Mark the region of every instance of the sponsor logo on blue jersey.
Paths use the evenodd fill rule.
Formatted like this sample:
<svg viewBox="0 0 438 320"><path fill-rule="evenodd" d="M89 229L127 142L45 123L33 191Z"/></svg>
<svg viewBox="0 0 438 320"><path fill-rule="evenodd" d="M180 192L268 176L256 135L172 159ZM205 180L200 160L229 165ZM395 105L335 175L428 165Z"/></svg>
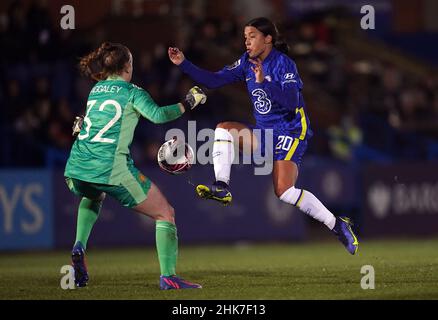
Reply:
<svg viewBox="0 0 438 320"><path fill-rule="evenodd" d="M271 110L272 104L265 91L261 89L256 89L250 93L258 99L255 101L254 102L254 106L257 112L261 114L266 114L270 112Z"/></svg>

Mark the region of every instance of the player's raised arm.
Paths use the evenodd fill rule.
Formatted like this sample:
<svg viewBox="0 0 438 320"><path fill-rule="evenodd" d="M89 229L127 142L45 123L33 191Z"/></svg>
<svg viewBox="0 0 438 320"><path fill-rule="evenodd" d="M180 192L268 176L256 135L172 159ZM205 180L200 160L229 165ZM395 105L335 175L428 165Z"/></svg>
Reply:
<svg viewBox="0 0 438 320"><path fill-rule="evenodd" d="M203 91L198 87L191 88L183 100L179 103L162 107L158 106L148 93L144 90L138 87L134 87L133 101L133 107L145 118L156 124L166 123L177 119L185 112L190 112L197 106L206 102L207 97Z"/></svg>
<svg viewBox="0 0 438 320"><path fill-rule="evenodd" d="M210 89L218 88L223 86L229 84L244 80L244 75L241 64L241 59L240 59L230 66L225 67L221 70L217 72L211 72L200 68L196 66L186 59L182 51L177 48L170 47L168 50L169 59L176 65L185 73L195 81L205 86Z"/></svg>

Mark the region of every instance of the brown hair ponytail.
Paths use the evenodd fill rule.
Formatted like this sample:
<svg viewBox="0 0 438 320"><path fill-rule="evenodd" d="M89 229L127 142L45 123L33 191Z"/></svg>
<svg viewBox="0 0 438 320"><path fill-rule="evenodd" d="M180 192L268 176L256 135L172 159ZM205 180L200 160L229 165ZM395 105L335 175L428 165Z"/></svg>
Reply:
<svg viewBox="0 0 438 320"><path fill-rule="evenodd" d="M97 81L105 80L109 75L118 74L125 68L126 63L128 63L130 59L130 51L126 46L116 43L104 42L100 47L82 58L79 63L80 72L84 75Z"/></svg>

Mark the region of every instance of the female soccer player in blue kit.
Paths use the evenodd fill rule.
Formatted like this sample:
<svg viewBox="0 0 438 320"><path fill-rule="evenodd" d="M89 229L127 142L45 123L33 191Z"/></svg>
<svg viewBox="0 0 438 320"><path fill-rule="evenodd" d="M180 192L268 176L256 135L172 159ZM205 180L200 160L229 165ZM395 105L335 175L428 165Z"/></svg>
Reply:
<svg viewBox="0 0 438 320"><path fill-rule="evenodd" d="M193 65L178 48L169 48L168 52L170 60L194 80L210 89L241 81L246 81L248 92L253 103L256 126L252 129L273 130L274 147L272 151L274 163L273 170L273 180L275 193L280 200L292 205L324 224L337 236L351 254L356 254L358 247L358 240L351 228L351 223L348 217L335 217L313 194L306 190L294 188L298 175L298 169L307 146L307 141L312 135L302 93L303 84L293 60L287 56L288 48L287 44L279 40L279 35L276 27L268 18L255 18L247 23L244 30L246 52L233 64L217 72L210 72ZM231 166L234 159L234 143L242 150L249 144L252 150L259 148L264 151L264 141L259 141L253 133L250 141L241 139L235 134L249 129L246 125L236 122L222 122L217 125L215 132L215 139L213 147L213 161L216 181L211 185L198 185L196 189L199 197L216 200L224 204L231 203L232 197L229 187Z"/></svg>

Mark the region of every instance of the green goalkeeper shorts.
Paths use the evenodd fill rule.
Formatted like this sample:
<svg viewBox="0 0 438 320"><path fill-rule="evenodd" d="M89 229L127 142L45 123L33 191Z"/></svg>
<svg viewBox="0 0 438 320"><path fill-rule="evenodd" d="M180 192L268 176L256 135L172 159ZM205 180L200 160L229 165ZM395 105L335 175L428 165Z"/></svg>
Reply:
<svg viewBox="0 0 438 320"><path fill-rule="evenodd" d="M66 177L66 183L71 192L78 196L88 198L93 200L102 199L102 193L105 193L114 198L124 206L130 208L137 206L142 202L147 199L147 195L151 187L151 181L138 170L132 167L130 170L131 175L127 175L126 179L119 185L110 185L88 182L69 177Z"/></svg>

